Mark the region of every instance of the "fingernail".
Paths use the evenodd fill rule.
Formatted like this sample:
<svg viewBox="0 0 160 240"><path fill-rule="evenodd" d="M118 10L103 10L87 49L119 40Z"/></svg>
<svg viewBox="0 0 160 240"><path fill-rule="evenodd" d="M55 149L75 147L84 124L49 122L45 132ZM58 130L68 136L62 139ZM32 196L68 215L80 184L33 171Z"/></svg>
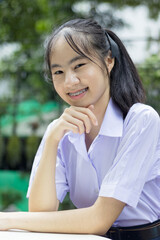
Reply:
<svg viewBox="0 0 160 240"><path fill-rule="evenodd" d="M88 107L94 109L94 105L91 105Z"/></svg>

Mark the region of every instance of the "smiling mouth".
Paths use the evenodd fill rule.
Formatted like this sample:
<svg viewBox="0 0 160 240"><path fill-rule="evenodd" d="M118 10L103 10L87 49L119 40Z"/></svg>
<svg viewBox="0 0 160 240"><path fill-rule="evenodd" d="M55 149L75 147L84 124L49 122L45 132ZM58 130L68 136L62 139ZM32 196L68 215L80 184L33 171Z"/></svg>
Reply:
<svg viewBox="0 0 160 240"><path fill-rule="evenodd" d="M77 96L87 91L88 89L88 87L81 90L73 93L68 93L69 96Z"/></svg>

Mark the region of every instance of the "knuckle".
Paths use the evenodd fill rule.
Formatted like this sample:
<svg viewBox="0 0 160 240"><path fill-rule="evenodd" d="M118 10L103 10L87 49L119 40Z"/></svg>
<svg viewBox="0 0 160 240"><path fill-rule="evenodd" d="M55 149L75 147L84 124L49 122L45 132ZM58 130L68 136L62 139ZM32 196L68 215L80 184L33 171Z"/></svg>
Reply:
<svg viewBox="0 0 160 240"><path fill-rule="evenodd" d="M61 122L65 120L66 116L66 115L67 114L63 113L60 118Z"/></svg>
<svg viewBox="0 0 160 240"><path fill-rule="evenodd" d="M86 115L84 115L84 118L87 122L88 120L88 116Z"/></svg>
<svg viewBox="0 0 160 240"><path fill-rule="evenodd" d="M64 113L68 113L70 109L69 108L65 108Z"/></svg>
<svg viewBox="0 0 160 240"><path fill-rule="evenodd" d="M75 131L78 131L78 127L76 126L74 126Z"/></svg>
<svg viewBox="0 0 160 240"><path fill-rule="evenodd" d="M88 108L85 109L88 114L92 111Z"/></svg>

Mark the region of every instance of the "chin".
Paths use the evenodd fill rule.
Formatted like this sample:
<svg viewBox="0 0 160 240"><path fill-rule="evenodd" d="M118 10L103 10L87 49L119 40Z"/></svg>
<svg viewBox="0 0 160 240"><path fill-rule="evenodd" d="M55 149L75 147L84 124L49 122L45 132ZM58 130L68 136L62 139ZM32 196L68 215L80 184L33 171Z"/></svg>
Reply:
<svg viewBox="0 0 160 240"><path fill-rule="evenodd" d="M79 103L81 102L76 102L78 103L69 103L69 105L77 107L84 107L86 108L90 105Z"/></svg>

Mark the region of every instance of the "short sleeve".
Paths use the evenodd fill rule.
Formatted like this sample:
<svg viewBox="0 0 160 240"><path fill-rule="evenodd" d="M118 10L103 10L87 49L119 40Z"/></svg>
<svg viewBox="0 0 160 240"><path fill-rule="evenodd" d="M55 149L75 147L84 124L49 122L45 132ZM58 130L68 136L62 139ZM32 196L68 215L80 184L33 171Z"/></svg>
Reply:
<svg viewBox="0 0 160 240"><path fill-rule="evenodd" d="M156 161L156 149L160 133L160 120L158 115L156 111L152 108L148 106L139 103L134 105L133 105L126 117L124 124L123 135L115 158L113 163L111 167L104 178L101 186L99 196L112 197L128 204L129 206L136 207L143 189L144 184L148 181L148 177L152 168Z"/></svg>
<svg viewBox="0 0 160 240"><path fill-rule="evenodd" d="M55 178L56 186L57 199L62 203L65 197L67 192L69 192L69 188L67 179L66 174L66 169L65 164L63 160L61 154L61 150L59 146L57 156L56 170L56 174Z"/></svg>
<svg viewBox="0 0 160 240"><path fill-rule="evenodd" d="M61 159L60 148L60 144L59 144L57 156L56 169L56 177L55 177L57 197L60 202L62 202L68 190L68 186L66 178L65 167ZM31 172L27 194L27 198L29 197L32 184L36 173L39 165L44 147L47 134L51 127L55 122L57 120L55 120L48 126L46 131L43 137L39 147L35 156Z"/></svg>

